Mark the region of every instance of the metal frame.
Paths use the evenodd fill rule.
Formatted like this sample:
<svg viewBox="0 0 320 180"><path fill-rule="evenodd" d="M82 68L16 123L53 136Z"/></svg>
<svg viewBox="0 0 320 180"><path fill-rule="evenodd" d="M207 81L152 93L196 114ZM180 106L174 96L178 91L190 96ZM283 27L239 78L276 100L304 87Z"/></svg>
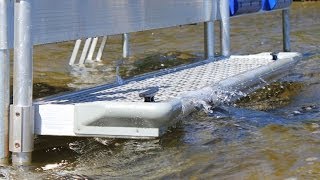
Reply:
<svg viewBox="0 0 320 180"><path fill-rule="evenodd" d="M15 38L14 49L15 54L14 58L13 105L11 106L10 141L10 151L12 151L12 163L18 165L29 164L31 161L31 153L33 149L33 127L34 122L33 118L34 112L32 102L32 71L33 61L32 57L33 45L79 39L84 38L126 33L193 23L206 22L205 28L206 34L206 57L214 57L214 20L221 20L221 55L230 57L229 0L223 0L218 1L208 0L192 0L188 1L182 0L165 0L161 1L155 0L141 0L137 1L123 0L116 1L94 0L84 0L80 3L76 0L58 0L54 1L50 0L20 0L15 2L15 27L14 34ZM2 41L9 41L13 38L8 34L6 20L8 17L7 7L8 0L0 0L0 67L1 83L4 82L4 86L0 90L0 117L2 120L0 124L0 130L4 130L0 135L1 155L6 157L6 149L5 140L1 143L1 139L7 138L6 131L7 112L8 102L9 54L8 47L3 45ZM290 29L289 22L289 9L283 10L283 27L284 51L290 51L289 34ZM124 55L127 56L129 52L129 42L124 40ZM105 41L101 45L96 60L100 60ZM82 56L81 61L85 61L86 56ZM91 43L86 43L88 50ZM73 55L71 63L75 63ZM74 52L78 51L77 45ZM73 11L70 11L70 7L73 7ZM84 53L87 55L87 49Z"/></svg>

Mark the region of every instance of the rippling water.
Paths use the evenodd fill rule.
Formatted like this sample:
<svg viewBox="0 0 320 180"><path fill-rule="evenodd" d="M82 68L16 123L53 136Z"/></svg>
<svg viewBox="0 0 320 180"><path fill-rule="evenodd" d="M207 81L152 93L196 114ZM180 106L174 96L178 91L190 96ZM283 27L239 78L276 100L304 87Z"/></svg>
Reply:
<svg viewBox="0 0 320 180"><path fill-rule="evenodd" d="M143 177L147 179L178 179L182 178L227 179L320 179L320 50L320 2L299 2L294 4L291 12L292 50L303 53L305 58L279 83L272 84L229 106L212 107L211 111L202 111L191 114L161 138L153 140L125 140L98 138L37 137L33 165L28 168L18 168L9 166L0 168L0 175L5 178L23 179L105 179L113 177L128 179ZM77 89L116 80L116 66L121 60L121 36L111 36L102 62L72 68L67 65L74 42L45 45L35 48L35 96L38 97L63 91ZM201 59L203 52L203 26L200 24L195 26L186 26L142 32L132 33L132 43L133 57L123 61L118 73L125 77L161 68L161 66L169 67L181 63L189 63ZM281 22L281 12L236 18L231 20L232 32L232 54L258 53L265 51L278 51L282 49Z"/></svg>

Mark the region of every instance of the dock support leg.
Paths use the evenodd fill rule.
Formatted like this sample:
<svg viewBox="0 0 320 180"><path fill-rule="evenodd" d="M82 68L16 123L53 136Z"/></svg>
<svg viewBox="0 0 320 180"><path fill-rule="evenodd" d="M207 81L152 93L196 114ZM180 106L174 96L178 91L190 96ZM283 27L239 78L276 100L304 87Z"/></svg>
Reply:
<svg viewBox="0 0 320 180"><path fill-rule="evenodd" d="M92 61L93 59L93 55L98 41L98 37L94 37L91 44L89 52L87 58L87 60Z"/></svg>
<svg viewBox="0 0 320 180"><path fill-rule="evenodd" d="M6 163L7 162L8 152L8 133L9 113L10 91L10 59L9 50L0 49L0 84L1 82L0 89L0 164ZM2 38L0 34L0 39Z"/></svg>
<svg viewBox="0 0 320 180"><path fill-rule="evenodd" d="M107 36L104 36L100 45L98 52L97 51L96 61L101 61L102 56L105 46L107 40Z"/></svg>
<svg viewBox="0 0 320 180"><path fill-rule="evenodd" d="M229 4L229 0L221 0L220 3L220 9L221 19L220 23L221 35L221 41L220 39L221 45L221 52L222 56L230 57L230 29Z"/></svg>
<svg viewBox="0 0 320 180"><path fill-rule="evenodd" d="M129 33L124 33L123 36L123 58L128 58L130 55L130 49L129 40L130 36Z"/></svg>
<svg viewBox="0 0 320 180"><path fill-rule="evenodd" d="M204 22L204 30L205 38L204 36L205 46L205 58L208 59L214 59L215 51L215 44L214 27L214 21Z"/></svg>
<svg viewBox="0 0 320 180"><path fill-rule="evenodd" d="M0 0L0 57L0 164L6 164L8 159L7 158L9 154L8 143L8 134L9 114L10 92L10 64L9 37L9 20L10 12L14 9L10 5L8 0Z"/></svg>
<svg viewBox="0 0 320 180"><path fill-rule="evenodd" d="M291 51L290 42L290 11L289 9L285 9L283 10L282 11L282 24L283 28L282 26L283 34L283 51L285 52L289 52Z"/></svg>
<svg viewBox="0 0 320 180"><path fill-rule="evenodd" d="M78 52L82 41L83 40L80 39L76 40L76 41L71 57L69 63L69 65L74 65Z"/></svg>
<svg viewBox="0 0 320 180"><path fill-rule="evenodd" d="M80 57L79 64L82 65L84 64L87 56L88 52L91 42L92 38L87 38L89 39L86 39L82 52L81 56Z"/></svg>
<svg viewBox="0 0 320 180"><path fill-rule="evenodd" d="M12 153L12 163L15 165L27 165L31 163L31 152L33 151L34 135L34 112L32 104L33 67L33 50L31 24L31 10L32 5L31 4L32 0L22 0L20 1L15 1L15 26L14 35L15 39L14 46L14 60L13 83L13 104L10 109L10 127L9 148Z"/></svg>

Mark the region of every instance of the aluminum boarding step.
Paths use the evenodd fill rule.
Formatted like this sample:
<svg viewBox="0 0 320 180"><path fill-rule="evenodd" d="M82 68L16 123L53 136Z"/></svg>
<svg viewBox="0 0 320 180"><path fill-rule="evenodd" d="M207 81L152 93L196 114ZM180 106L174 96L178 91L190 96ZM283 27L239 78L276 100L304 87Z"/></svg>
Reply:
<svg viewBox="0 0 320 180"><path fill-rule="evenodd" d="M203 102L218 103L228 96L234 97L244 95L234 92L247 90L268 79L274 77L280 73L287 71L289 67L295 64L301 57L299 53L278 53L277 56L273 56L268 53L262 53L254 55L232 56L229 58L219 58L215 61L207 60L200 62L175 68L163 70L126 80L121 85L117 84L112 84L104 85L63 95L42 99L35 102L35 134L42 135L89 136L119 137L132 138L138 138L159 137L170 126L174 124L176 120L188 114ZM154 102L144 102L144 96L152 95L154 93Z"/></svg>

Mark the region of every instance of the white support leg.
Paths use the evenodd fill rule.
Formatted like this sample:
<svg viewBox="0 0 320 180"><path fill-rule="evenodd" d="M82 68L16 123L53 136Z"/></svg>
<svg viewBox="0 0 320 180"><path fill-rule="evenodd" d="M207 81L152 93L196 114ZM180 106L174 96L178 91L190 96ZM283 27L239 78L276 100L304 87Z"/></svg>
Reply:
<svg viewBox="0 0 320 180"><path fill-rule="evenodd" d="M34 135L34 112L32 104L33 67L33 60L32 27L31 10L32 4L32 0L21 0L19 1L15 1L15 28L14 35L15 39L14 46L14 61L13 84L13 104L11 107L9 148L12 153L12 163L15 165L26 165L31 163L31 152L33 151Z"/></svg>
<svg viewBox="0 0 320 180"><path fill-rule="evenodd" d="M124 33L123 36L123 58L128 58L130 55L130 48L129 41L130 37L129 33Z"/></svg>
<svg viewBox="0 0 320 180"><path fill-rule="evenodd" d="M83 49L79 62L80 65L83 65L85 62L87 55L91 42L92 38L88 38L87 40L86 38L85 44L83 48Z"/></svg>
<svg viewBox="0 0 320 180"><path fill-rule="evenodd" d="M74 65L78 52L82 41L83 40L80 39L76 40L76 41L71 57L69 63L69 65Z"/></svg>
<svg viewBox="0 0 320 180"><path fill-rule="evenodd" d="M283 33L283 51L285 52L289 52L291 51L290 42L290 11L289 9L285 9L283 10L282 11L282 17Z"/></svg>
<svg viewBox="0 0 320 180"><path fill-rule="evenodd" d="M96 57L96 61L101 61L102 55L106 44L107 38L107 36L104 36L101 43Z"/></svg>
<svg viewBox="0 0 320 180"><path fill-rule="evenodd" d="M93 38L90 48L87 58L87 60L92 61L93 59L93 55L98 41L98 37L94 37L96 38Z"/></svg>
<svg viewBox="0 0 320 180"><path fill-rule="evenodd" d="M224 56L229 57L230 55L230 29L229 4L229 0L220 0L220 11L221 19L220 24L221 28L221 54Z"/></svg>

